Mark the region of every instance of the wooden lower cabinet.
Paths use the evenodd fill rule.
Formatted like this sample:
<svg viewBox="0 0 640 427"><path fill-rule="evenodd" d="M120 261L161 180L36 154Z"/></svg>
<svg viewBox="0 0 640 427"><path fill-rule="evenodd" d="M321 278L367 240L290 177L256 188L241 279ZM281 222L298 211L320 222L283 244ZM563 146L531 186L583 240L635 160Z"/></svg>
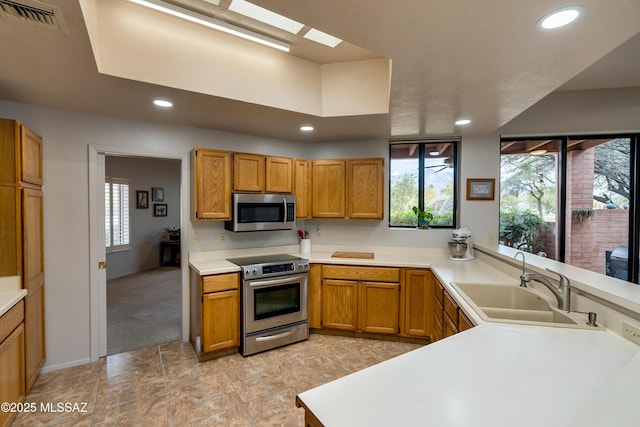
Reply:
<svg viewBox="0 0 640 427"><path fill-rule="evenodd" d="M26 392L30 390L38 376L41 369L44 364L46 356L45 339L45 327L44 312L45 308L44 291L44 285L37 288L29 290L27 295L24 300L25 304L25 358L26 380Z"/></svg>
<svg viewBox="0 0 640 427"><path fill-rule="evenodd" d="M407 336L424 337L429 337L433 327L434 294L435 278L431 271L422 269L408 269L404 271L404 323L403 334Z"/></svg>
<svg viewBox="0 0 640 427"><path fill-rule="evenodd" d="M240 344L240 273L231 273L215 275L200 276L192 270L191 275L191 303L190 338L200 358L222 350L236 349Z"/></svg>
<svg viewBox="0 0 640 427"><path fill-rule="evenodd" d="M400 283L370 282L361 282L359 285L360 295L359 293L358 328L364 332L386 334L397 334L399 331L399 295Z"/></svg>
<svg viewBox="0 0 640 427"><path fill-rule="evenodd" d="M396 268L325 265L322 269L322 311L321 326L325 328L383 334L399 334L400 304L400 269Z"/></svg>
<svg viewBox="0 0 640 427"><path fill-rule="evenodd" d="M431 342L442 339L471 328L473 324L460 308L454 299L437 280L434 287L435 305L433 316L434 322L431 334Z"/></svg>
<svg viewBox="0 0 640 427"><path fill-rule="evenodd" d="M341 280L323 279L322 284L322 327L326 328L355 331L357 328L358 281L353 281Z"/></svg>
<svg viewBox="0 0 640 427"><path fill-rule="evenodd" d="M220 292L216 292L203 295L202 306L202 351L205 353L239 346L239 292L237 289Z"/></svg>
<svg viewBox="0 0 640 427"><path fill-rule="evenodd" d="M25 382L24 321L24 304L21 300L0 318L0 403L17 403L23 401L26 393ZM5 427L9 425L17 413L9 411L0 411L0 427Z"/></svg>

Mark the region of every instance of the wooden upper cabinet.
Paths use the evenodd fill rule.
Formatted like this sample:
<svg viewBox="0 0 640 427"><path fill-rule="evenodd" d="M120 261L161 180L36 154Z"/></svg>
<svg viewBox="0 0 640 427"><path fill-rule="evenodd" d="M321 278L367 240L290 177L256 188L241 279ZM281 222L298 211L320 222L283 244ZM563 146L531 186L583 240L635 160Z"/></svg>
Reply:
<svg viewBox="0 0 640 427"><path fill-rule="evenodd" d="M271 193L293 193L293 158L276 157L266 156L266 192Z"/></svg>
<svg viewBox="0 0 640 427"><path fill-rule="evenodd" d="M43 184L42 159L42 138L18 121L6 119L0 119L0 183L16 183L21 182L25 184L33 184L39 186Z"/></svg>
<svg viewBox="0 0 640 427"><path fill-rule="evenodd" d="M193 220L231 220L231 156L230 152L207 149L195 149L192 153L192 180L192 200L193 206L192 210Z"/></svg>
<svg viewBox="0 0 640 427"><path fill-rule="evenodd" d="M348 218L357 219L382 219L384 208L384 163L382 158L374 158L370 159L354 159L348 160L347 181Z"/></svg>
<svg viewBox="0 0 640 427"><path fill-rule="evenodd" d="M314 160L312 163L312 216L316 218L345 218L346 214L345 202L346 160Z"/></svg>
<svg viewBox="0 0 640 427"><path fill-rule="evenodd" d="M265 156L253 154L239 153L234 153L233 158L233 191L264 192L265 188Z"/></svg>
<svg viewBox="0 0 640 427"><path fill-rule="evenodd" d="M22 136L21 137L21 151L20 155L21 167L21 180L25 182L37 185L42 185L43 181L42 160L42 138L23 125L19 125Z"/></svg>
<svg viewBox="0 0 640 427"><path fill-rule="evenodd" d="M309 218L311 214L311 161L308 160L294 159L294 190L293 192L296 197L296 218Z"/></svg>

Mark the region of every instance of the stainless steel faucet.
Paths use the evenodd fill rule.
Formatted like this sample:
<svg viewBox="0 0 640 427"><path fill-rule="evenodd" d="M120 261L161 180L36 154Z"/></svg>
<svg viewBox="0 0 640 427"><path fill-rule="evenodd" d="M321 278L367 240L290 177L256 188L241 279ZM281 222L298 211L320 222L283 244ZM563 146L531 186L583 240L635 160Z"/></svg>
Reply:
<svg viewBox="0 0 640 427"><path fill-rule="evenodd" d="M538 282L546 286L557 298L558 306L561 310L570 311L570 282L567 277L557 272L550 270L548 267L546 270L559 276L558 284L553 283L549 278L539 273L527 272L523 272L520 276L520 286L526 287L528 282L534 281Z"/></svg>

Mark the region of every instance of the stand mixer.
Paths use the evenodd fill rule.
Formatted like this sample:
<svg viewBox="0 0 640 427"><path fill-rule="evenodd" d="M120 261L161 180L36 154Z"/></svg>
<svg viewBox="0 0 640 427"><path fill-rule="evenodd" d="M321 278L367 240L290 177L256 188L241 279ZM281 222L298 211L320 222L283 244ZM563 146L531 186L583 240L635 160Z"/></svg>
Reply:
<svg viewBox="0 0 640 427"><path fill-rule="evenodd" d="M448 242L448 245L451 256L450 255L449 260L460 261L470 260L474 258L472 254L471 234L469 228L462 228L452 231L452 241Z"/></svg>

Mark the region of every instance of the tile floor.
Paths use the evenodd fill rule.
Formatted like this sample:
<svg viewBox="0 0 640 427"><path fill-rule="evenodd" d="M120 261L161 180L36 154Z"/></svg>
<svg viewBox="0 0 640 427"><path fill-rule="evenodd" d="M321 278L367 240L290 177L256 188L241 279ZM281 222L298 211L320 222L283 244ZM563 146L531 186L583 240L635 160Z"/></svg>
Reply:
<svg viewBox="0 0 640 427"><path fill-rule="evenodd" d="M38 410L34 413L21 413L15 419L11 426L141 426L301 426L305 423L303 410L295 407L296 394L414 349L421 346L416 344L312 334L309 340L245 358L238 354L199 363L189 343L174 342L109 356L91 364L41 374L24 402L34 403ZM76 404L87 412L62 412L40 411L41 404L60 403Z"/></svg>

